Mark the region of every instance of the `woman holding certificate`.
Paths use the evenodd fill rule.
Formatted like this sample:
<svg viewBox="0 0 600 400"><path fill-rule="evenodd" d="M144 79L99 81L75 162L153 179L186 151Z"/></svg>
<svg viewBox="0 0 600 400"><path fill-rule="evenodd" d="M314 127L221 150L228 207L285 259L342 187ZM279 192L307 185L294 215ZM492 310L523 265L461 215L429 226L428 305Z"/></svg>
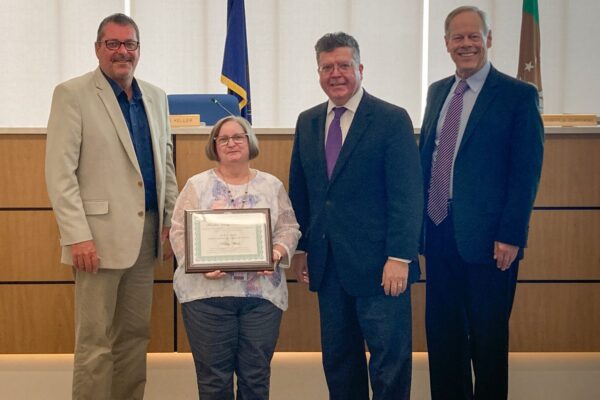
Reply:
<svg viewBox="0 0 600 400"><path fill-rule="evenodd" d="M194 358L199 393L202 400L219 399L233 399L233 373L237 376L237 399L269 399L270 364L278 337L282 313L288 307L286 277L283 267L287 267L296 247L300 234L290 201L283 185L277 178L267 173L250 168L250 160L256 157L259 151L257 139L246 119L230 116L217 121L211 132L205 150L208 159L217 161L216 167L191 177L181 192L175 206L170 238L178 263L174 278L174 288L182 308L182 315ZM226 272L219 270L201 273L186 273L186 210L254 209L269 209L270 215L273 270L265 271ZM222 240L217 240L209 245L221 249L232 241L243 241L247 239L235 238L235 233Z"/></svg>

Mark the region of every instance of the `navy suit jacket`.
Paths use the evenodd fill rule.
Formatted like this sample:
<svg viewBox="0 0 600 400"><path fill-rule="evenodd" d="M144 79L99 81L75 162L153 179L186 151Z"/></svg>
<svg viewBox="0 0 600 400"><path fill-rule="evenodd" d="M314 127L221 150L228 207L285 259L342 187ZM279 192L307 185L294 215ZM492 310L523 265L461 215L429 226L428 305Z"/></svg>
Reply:
<svg viewBox="0 0 600 400"><path fill-rule="evenodd" d="M327 263L329 250L333 251L333 258L341 284L348 293L355 296L369 296L383 293L381 282L384 264L389 256L417 261L419 236L422 220L422 186L418 151L410 118L405 110L376 98L365 92L355 114L331 177L327 177L324 146L327 103L323 103L300 114L297 123L290 170L289 193L302 234L298 249L307 251L310 289L315 291L319 289ZM410 264L409 280L414 281L419 279L419 267L416 261Z"/></svg>
<svg viewBox="0 0 600 400"><path fill-rule="evenodd" d="M523 257L523 249L526 245L529 221L539 182L542 164L544 132L538 106L538 94L535 87L501 73L492 67L472 110L454 163L453 186L453 220L458 251L464 260L471 263L493 263L493 251L494 241L520 246L519 259ZM451 76L432 84L428 90L427 104L419 142L426 191L429 185L437 125L441 109L455 79Z"/></svg>

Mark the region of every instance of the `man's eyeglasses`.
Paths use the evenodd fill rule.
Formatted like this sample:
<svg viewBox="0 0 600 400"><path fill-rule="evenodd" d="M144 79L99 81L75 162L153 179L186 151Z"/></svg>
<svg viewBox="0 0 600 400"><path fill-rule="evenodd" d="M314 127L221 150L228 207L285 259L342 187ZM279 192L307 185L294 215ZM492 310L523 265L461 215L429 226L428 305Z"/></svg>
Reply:
<svg viewBox="0 0 600 400"><path fill-rule="evenodd" d="M245 140L248 135L246 134L235 134L235 135L228 137L230 136L219 136L213 139L215 142L221 146L227 146L230 140L231 140L236 144L242 144Z"/></svg>
<svg viewBox="0 0 600 400"><path fill-rule="evenodd" d="M113 39L111 40L107 40L99 42L98 41L99 44L104 43L107 49L112 50L117 50L123 45L127 51L134 51L138 49L140 44L138 41L128 40L123 42L118 40Z"/></svg>
<svg viewBox="0 0 600 400"><path fill-rule="evenodd" d="M333 64L328 64L322 65L318 67L318 72L322 74L331 74L334 70L336 67L340 72L345 73L349 72L353 69L354 65L354 64L350 62L345 63Z"/></svg>

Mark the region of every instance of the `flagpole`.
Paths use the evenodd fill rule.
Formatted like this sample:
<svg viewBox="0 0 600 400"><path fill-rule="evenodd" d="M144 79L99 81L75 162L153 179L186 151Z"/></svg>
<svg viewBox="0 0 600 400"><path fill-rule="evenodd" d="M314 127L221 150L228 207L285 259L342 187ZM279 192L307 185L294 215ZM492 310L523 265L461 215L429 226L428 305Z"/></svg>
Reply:
<svg viewBox="0 0 600 400"><path fill-rule="evenodd" d="M519 58L517 78L524 81L532 83L538 89L539 97L539 106L540 112L543 112L543 92L541 74L541 66L540 51L541 45L539 25L538 0L523 0L522 17Z"/></svg>

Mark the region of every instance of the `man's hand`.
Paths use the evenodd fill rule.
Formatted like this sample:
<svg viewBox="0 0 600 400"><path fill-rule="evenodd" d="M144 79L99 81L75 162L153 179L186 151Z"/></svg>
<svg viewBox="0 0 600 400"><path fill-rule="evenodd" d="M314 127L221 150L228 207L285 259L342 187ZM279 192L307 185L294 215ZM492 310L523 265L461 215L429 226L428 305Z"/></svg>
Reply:
<svg viewBox="0 0 600 400"><path fill-rule="evenodd" d="M307 253L296 253L292 258L291 263L291 267L295 274L298 282L309 283L308 269L307 264Z"/></svg>
<svg viewBox="0 0 600 400"><path fill-rule="evenodd" d="M79 271L86 272L96 273L99 266L99 257L97 256L95 244L93 240L88 240L70 245L71 254L74 267Z"/></svg>
<svg viewBox="0 0 600 400"><path fill-rule="evenodd" d="M168 241L170 231L170 227L163 227L161 234L160 242L163 247L163 260L166 260L173 256L173 252L169 242ZM167 244L165 247L165 242L167 242Z"/></svg>
<svg viewBox="0 0 600 400"><path fill-rule="evenodd" d="M518 246L503 243L496 241L494 244L494 259L496 260L498 268L503 271L507 270L516 258L519 248Z"/></svg>
<svg viewBox="0 0 600 400"><path fill-rule="evenodd" d="M406 290L408 283L408 275L409 267L407 263L397 260L388 259L385 263L382 278L381 286L383 286L385 295L398 296Z"/></svg>

